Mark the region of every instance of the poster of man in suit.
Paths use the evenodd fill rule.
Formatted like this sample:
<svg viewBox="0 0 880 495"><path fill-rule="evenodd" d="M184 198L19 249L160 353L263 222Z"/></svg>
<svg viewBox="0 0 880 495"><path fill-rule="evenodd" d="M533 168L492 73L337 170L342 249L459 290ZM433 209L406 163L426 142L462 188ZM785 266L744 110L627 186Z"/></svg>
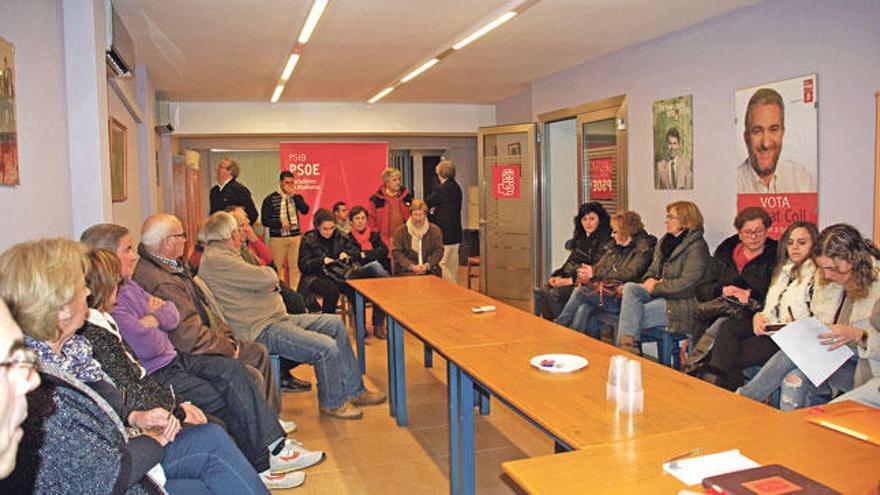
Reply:
<svg viewBox="0 0 880 495"><path fill-rule="evenodd" d="M693 189L692 96L688 95L654 102L653 106L654 126L654 179L655 189L662 190L689 190Z"/></svg>

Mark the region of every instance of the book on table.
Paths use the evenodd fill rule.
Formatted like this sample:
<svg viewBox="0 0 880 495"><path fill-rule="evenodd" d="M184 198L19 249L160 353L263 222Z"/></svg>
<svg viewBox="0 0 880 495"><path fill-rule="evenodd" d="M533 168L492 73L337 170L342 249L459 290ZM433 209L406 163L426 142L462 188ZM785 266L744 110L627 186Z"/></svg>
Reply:
<svg viewBox="0 0 880 495"><path fill-rule="evenodd" d="M704 488L713 492L734 495L769 495L790 494L813 495L840 495L840 493L816 481L779 464L772 464L763 466L742 470L705 478L702 483Z"/></svg>
<svg viewBox="0 0 880 495"><path fill-rule="evenodd" d="M821 406L812 409L807 421L814 423L871 443L875 445L880 445L880 409L860 404L832 411L825 411Z"/></svg>

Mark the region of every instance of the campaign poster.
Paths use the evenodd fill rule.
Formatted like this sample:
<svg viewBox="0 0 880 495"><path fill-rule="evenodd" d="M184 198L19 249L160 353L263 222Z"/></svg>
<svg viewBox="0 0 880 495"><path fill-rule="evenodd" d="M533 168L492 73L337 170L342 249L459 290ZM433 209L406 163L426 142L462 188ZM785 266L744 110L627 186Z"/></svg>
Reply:
<svg viewBox="0 0 880 495"><path fill-rule="evenodd" d="M653 106L654 170L654 187L658 190L693 190L693 126L692 95L687 95L654 102Z"/></svg>
<svg viewBox="0 0 880 495"><path fill-rule="evenodd" d="M382 186L382 173L388 165L388 144L376 142L328 142L318 143L296 142L282 142L280 146L280 161L281 171L288 170L294 175L297 193L302 195L309 207L309 213L300 217L301 224L308 227L303 230L311 230L313 212L320 208L332 209L332 205L338 201L344 201L351 207L357 205L368 207L368 198Z"/></svg>
<svg viewBox="0 0 880 495"><path fill-rule="evenodd" d="M0 185L20 185L16 119L14 46L0 36Z"/></svg>
<svg viewBox="0 0 880 495"><path fill-rule="evenodd" d="M495 165L493 168L493 197L496 199L516 199L520 198L521 173L519 164L506 164L504 165Z"/></svg>
<svg viewBox="0 0 880 495"><path fill-rule="evenodd" d="M614 159L611 157L602 157L598 158L590 158L590 165L591 189L590 200L613 200L614 193L613 188L613 163Z"/></svg>
<svg viewBox="0 0 880 495"><path fill-rule="evenodd" d="M818 104L817 77L814 74L737 90L735 94L737 152L736 162L737 202L738 211L750 205L765 208L773 220L770 236L777 240L790 223L802 220L818 223L818 191L817 108Z"/></svg>

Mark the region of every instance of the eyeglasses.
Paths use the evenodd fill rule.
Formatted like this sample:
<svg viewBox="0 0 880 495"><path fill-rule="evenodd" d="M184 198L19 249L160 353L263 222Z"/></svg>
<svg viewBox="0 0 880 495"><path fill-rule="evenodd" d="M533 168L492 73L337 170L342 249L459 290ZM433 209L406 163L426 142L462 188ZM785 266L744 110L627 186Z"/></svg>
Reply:
<svg viewBox="0 0 880 495"><path fill-rule="evenodd" d="M35 372L37 359L37 355L35 351L29 348L21 347L12 351L9 358L0 362L0 367L7 369L7 374L11 376L17 373L18 380L30 382Z"/></svg>
<svg viewBox="0 0 880 495"><path fill-rule="evenodd" d="M754 230L741 230L740 233L743 237L749 237L756 238L760 237L764 235L766 231L766 229L758 229Z"/></svg>

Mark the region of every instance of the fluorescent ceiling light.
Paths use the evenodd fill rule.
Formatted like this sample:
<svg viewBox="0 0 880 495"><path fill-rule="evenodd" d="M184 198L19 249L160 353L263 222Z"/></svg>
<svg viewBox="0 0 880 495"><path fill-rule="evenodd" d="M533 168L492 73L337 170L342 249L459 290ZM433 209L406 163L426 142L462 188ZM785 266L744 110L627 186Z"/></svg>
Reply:
<svg viewBox="0 0 880 495"><path fill-rule="evenodd" d="M401 83L405 83L413 79L433 66L439 62L439 59L434 58L424 64L411 72L407 75L401 79Z"/></svg>
<svg viewBox="0 0 880 495"><path fill-rule="evenodd" d="M307 43L328 3L328 0L315 0L298 38L298 42L302 44Z"/></svg>
<svg viewBox="0 0 880 495"><path fill-rule="evenodd" d="M387 87L368 100L368 103L372 104L375 103L392 92L395 88L393 87Z"/></svg>
<svg viewBox="0 0 880 495"><path fill-rule="evenodd" d="M518 13L512 11L504 14L487 24L464 39L453 45L453 50L459 50L487 33L503 24L512 18Z"/></svg>
<svg viewBox="0 0 880 495"><path fill-rule="evenodd" d="M286 81L289 79L300 57L300 55L296 53L290 55L281 77L281 80Z"/></svg>
<svg viewBox="0 0 880 495"><path fill-rule="evenodd" d="M284 85L282 84L278 84L280 85L277 85L271 98L271 102L273 103L277 103L284 89Z"/></svg>

